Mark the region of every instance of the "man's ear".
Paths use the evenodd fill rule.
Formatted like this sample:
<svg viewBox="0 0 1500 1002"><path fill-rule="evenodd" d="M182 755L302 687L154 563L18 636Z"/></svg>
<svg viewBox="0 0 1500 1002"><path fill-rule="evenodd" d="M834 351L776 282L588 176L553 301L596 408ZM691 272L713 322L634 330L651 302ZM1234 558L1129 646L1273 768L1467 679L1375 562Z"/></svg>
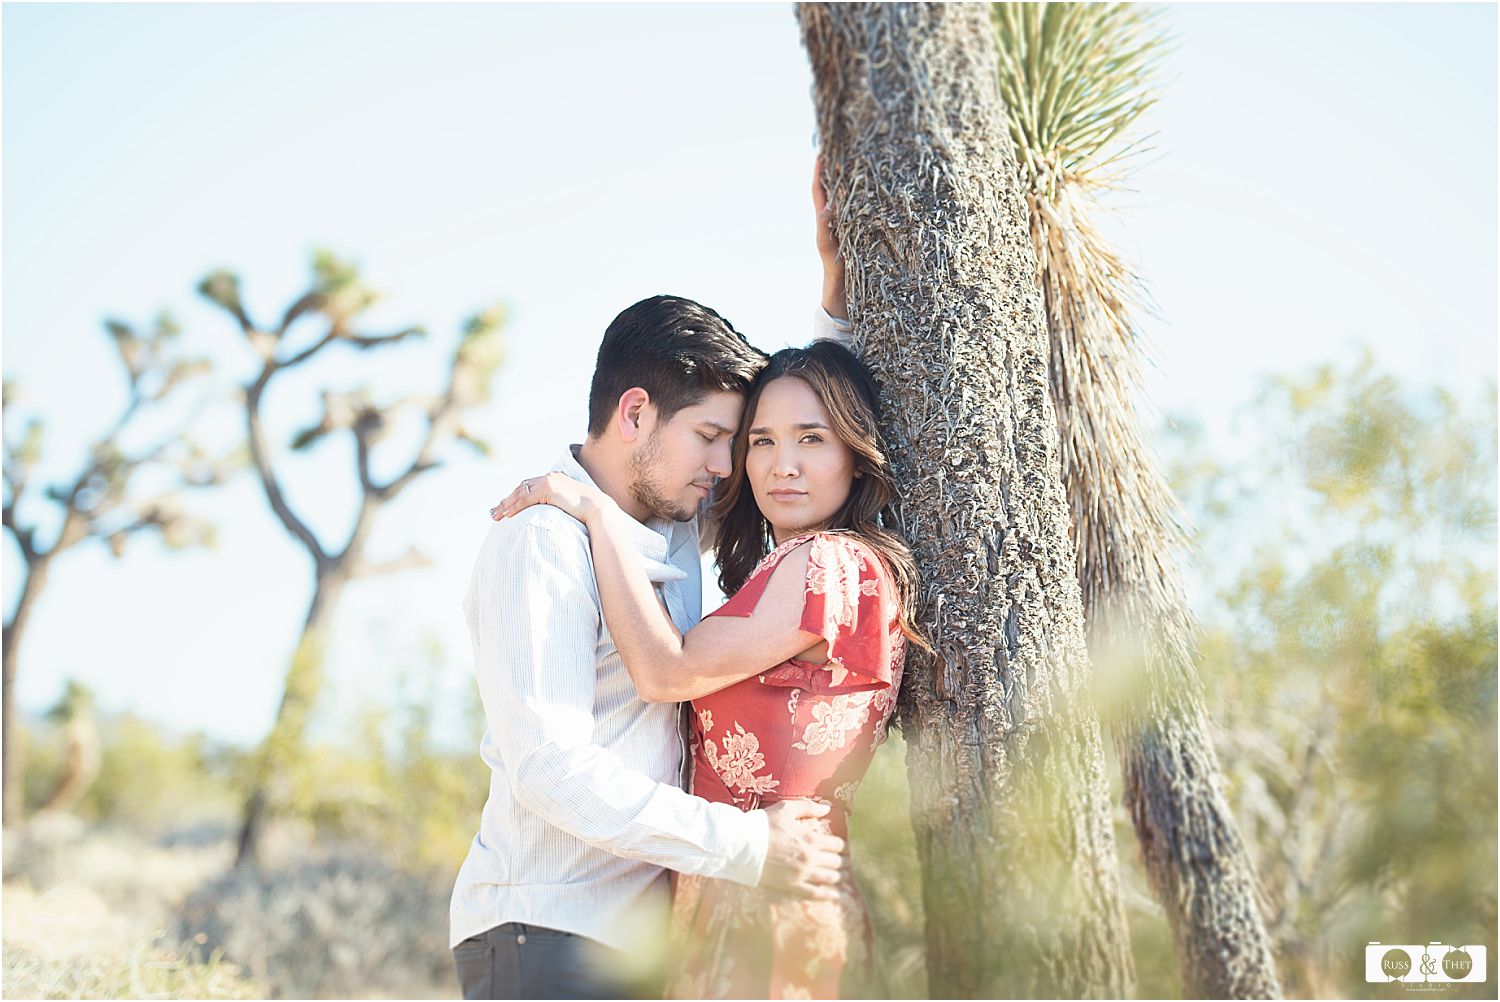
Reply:
<svg viewBox="0 0 1500 1002"><path fill-rule="evenodd" d="M647 391L640 387L633 387L622 394L617 403L615 423L623 441L630 443L637 441L649 430L651 421L654 420L655 410Z"/></svg>

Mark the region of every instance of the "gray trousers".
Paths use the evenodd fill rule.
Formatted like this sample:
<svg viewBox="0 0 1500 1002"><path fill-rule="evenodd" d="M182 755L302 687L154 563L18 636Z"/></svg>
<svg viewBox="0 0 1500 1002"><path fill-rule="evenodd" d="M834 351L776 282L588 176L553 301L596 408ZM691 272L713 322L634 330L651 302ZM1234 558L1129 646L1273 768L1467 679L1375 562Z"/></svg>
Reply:
<svg viewBox="0 0 1500 1002"><path fill-rule="evenodd" d="M506 923L463 941L452 949L464 999L632 999L632 986L610 978L609 969L620 970L622 966L609 963L610 955L618 952L577 935L528 924Z"/></svg>

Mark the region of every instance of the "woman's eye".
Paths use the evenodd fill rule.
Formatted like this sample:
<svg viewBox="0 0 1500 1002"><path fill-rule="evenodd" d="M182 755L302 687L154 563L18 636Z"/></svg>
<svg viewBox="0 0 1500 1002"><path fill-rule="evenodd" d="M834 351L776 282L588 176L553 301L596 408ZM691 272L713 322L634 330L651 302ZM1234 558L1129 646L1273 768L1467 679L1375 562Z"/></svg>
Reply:
<svg viewBox="0 0 1500 1002"><path fill-rule="evenodd" d="M817 444L823 441L822 437L816 434L808 434L803 436L802 441L811 444Z"/></svg>
<svg viewBox="0 0 1500 1002"><path fill-rule="evenodd" d="M759 437L751 440L750 445L753 447L770 444L770 439L765 437Z"/></svg>

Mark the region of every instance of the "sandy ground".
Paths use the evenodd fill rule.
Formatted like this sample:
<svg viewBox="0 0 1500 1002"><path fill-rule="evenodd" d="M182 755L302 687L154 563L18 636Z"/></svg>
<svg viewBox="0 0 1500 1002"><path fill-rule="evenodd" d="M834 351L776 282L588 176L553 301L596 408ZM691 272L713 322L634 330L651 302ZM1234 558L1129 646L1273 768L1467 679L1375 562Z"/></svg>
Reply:
<svg viewBox="0 0 1500 1002"><path fill-rule="evenodd" d="M121 836L85 832L73 818L39 818L23 833L6 833L1 938L4 951L3 993L5 998L103 996L240 998L257 996L263 989L243 981L229 964L193 962L183 944L171 941L172 910L186 894L228 863L224 847L156 847Z"/></svg>

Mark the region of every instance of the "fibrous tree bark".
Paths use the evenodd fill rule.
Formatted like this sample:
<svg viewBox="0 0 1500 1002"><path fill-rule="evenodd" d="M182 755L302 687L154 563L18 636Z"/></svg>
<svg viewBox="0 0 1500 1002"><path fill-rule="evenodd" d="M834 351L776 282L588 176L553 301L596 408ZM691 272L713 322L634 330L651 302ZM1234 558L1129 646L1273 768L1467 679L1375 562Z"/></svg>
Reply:
<svg viewBox="0 0 1500 1002"><path fill-rule="evenodd" d="M463 425L465 412L489 401L491 379L501 360L500 333L506 311L500 305L475 315L467 322L443 391L377 404L366 389L324 393L322 419L293 438L292 449L307 449L333 434L347 431L352 436L359 498L349 532L341 546L327 547L290 503L265 424L266 395L273 379L338 345L369 351L425 334L417 326L382 335L357 332L360 315L378 299L377 293L362 282L353 266L323 251L314 258L314 281L273 326L257 326L243 305L238 277L227 271L214 272L200 283L199 291L231 316L260 358L260 369L243 391L250 460L274 515L311 557L314 591L287 672L281 701L271 728L251 762L235 865L257 862L266 819L281 805L277 793L299 760L309 719L322 685L335 614L348 585L356 578L422 566L427 560L413 548L391 560L372 562L365 555L377 514L419 477L440 465L439 454L447 443L458 439L484 452L489 448ZM373 452L407 409L419 412L424 428L414 455L395 475L381 482L373 472ZM323 333L301 349L287 348L292 328L304 319L320 321Z"/></svg>
<svg viewBox="0 0 1500 1002"><path fill-rule="evenodd" d="M1142 340L1134 320L1145 309L1139 280L1095 226L1096 192L1119 186L1127 157L1140 148L1126 141L1131 126L1152 103L1152 59L1162 44L1151 11L1133 5L994 4L1003 88L1016 147L1048 322L1052 395L1056 410L1091 659L1107 697L1105 715L1121 765L1125 803L1135 829L1148 878L1171 926L1186 996L1210 998L1269 998L1281 993L1253 864L1228 804L1192 652L1194 625L1176 560L1187 546L1176 500L1142 434L1136 404Z"/></svg>
<svg viewBox="0 0 1500 1002"><path fill-rule="evenodd" d="M911 656L901 705L926 915L930 988L934 997L1109 997L1130 995L1134 978L1118 875L1100 724L1089 688L1091 678L1047 369L1047 337L1026 211L996 80L997 58L986 4L802 4L798 13L812 65L825 167L848 271L848 293L857 346L884 389L888 442L902 487L901 518L924 576L921 621L939 656Z"/></svg>

